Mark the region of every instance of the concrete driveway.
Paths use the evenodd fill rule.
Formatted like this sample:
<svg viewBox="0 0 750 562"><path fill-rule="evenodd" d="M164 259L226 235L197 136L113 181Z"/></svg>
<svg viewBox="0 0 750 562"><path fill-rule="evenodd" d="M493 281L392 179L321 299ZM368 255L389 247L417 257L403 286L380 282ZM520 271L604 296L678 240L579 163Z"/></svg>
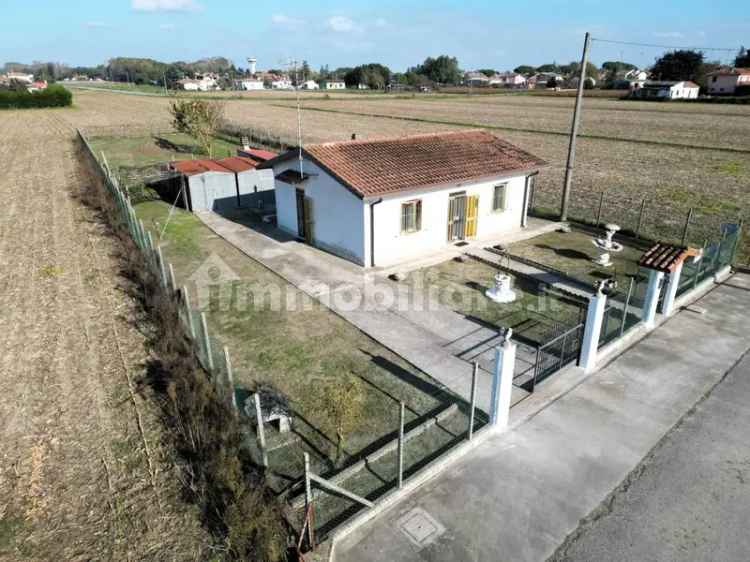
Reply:
<svg viewBox="0 0 750 562"><path fill-rule="evenodd" d="M335 544L336 562L385 561L546 561L589 514L596 510L682 417L721 380L750 346L750 319L745 312L750 305L750 275L736 275L703 297L698 304L707 311L704 315L684 310L599 372L585 380L516 429L496 436L400 503Z"/></svg>

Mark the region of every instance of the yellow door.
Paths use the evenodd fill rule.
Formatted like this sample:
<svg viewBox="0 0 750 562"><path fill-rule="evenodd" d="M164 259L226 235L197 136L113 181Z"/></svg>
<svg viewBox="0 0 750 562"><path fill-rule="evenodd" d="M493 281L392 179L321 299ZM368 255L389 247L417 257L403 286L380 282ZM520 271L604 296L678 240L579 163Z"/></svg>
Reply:
<svg viewBox="0 0 750 562"><path fill-rule="evenodd" d="M465 232L466 239L475 237L477 233L478 211L478 204L479 196L477 195L467 197L466 211Z"/></svg>

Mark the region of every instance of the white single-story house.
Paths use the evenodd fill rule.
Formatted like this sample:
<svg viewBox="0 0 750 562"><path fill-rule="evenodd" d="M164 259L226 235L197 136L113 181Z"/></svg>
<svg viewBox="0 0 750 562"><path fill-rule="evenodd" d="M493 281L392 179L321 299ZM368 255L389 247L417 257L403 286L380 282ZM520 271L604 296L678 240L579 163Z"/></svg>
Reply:
<svg viewBox="0 0 750 562"><path fill-rule="evenodd" d="M211 210L219 212L230 209L256 207L271 207L273 203L274 178L271 171L256 169L263 160L254 158L237 156L216 160L207 159L171 162L168 169L176 175L168 181L166 185L156 189L170 200L176 199L191 211ZM176 198L181 188L185 188L184 197Z"/></svg>
<svg viewBox="0 0 750 562"><path fill-rule="evenodd" d="M317 82L313 80L305 80L301 85L301 89L306 90L316 90L320 89L320 88Z"/></svg>
<svg viewBox="0 0 750 562"><path fill-rule="evenodd" d="M750 68L734 68L730 70L721 70L707 74L708 84L708 93L712 95L733 95L738 87L743 86L750 86Z"/></svg>
<svg viewBox="0 0 750 562"><path fill-rule="evenodd" d="M384 267L424 256L467 239L496 239L526 227L528 202L535 175L547 163L482 129L428 134L380 140L355 140L312 145L303 148L301 164L298 149L293 149L259 166L274 169L277 223L280 229L324 250L366 267Z"/></svg>
<svg viewBox="0 0 750 562"><path fill-rule="evenodd" d="M239 89L250 91L257 90L261 90L265 89L263 81L258 79L252 78L247 78L238 81Z"/></svg>
<svg viewBox="0 0 750 562"><path fill-rule="evenodd" d="M699 94L700 86L690 81L646 81L643 86L633 91L634 95L640 98L647 99L697 99Z"/></svg>
<svg viewBox="0 0 750 562"><path fill-rule="evenodd" d="M472 86L489 86L490 80L484 73L477 71L469 71L464 74L464 84Z"/></svg>
<svg viewBox="0 0 750 562"><path fill-rule="evenodd" d="M340 80L324 80L320 82L320 88L326 90L332 90L345 89L346 87L345 82Z"/></svg>
<svg viewBox="0 0 750 562"><path fill-rule="evenodd" d="M280 77L282 78L277 78L271 81L271 88L273 89L290 90L294 88L294 87L290 79L286 77Z"/></svg>
<svg viewBox="0 0 750 562"><path fill-rule="evenodd" d="M182 85L183 89L187 91L201 91L220 90L216 76L210 75L201 76L194 79L186 78L177 82Z"/></svg>
<svg viewBox="0 0 750 562"><path fill-rule="evenodd" d="M521 74L514 72L502 72L496 74L489 78L489 86L499 86L513 88L520 88L526 86L527 79Z"/></svg>

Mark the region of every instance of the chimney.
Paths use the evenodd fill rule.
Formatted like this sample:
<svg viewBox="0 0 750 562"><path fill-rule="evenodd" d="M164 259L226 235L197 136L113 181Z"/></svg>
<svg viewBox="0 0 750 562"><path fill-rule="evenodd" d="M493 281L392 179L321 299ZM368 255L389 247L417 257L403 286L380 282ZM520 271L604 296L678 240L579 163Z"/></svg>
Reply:
<svg viewBox="0 0 750 562"><path fill-rule="evenodd" d="M357 140L357 136L356 133L352 133L351 138L352 141Z"/></svg>

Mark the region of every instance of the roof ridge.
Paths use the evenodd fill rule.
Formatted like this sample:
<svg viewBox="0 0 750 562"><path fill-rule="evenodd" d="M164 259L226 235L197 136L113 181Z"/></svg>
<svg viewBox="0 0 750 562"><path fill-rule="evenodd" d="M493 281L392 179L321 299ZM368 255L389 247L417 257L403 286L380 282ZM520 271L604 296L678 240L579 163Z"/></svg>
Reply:
<svg viewBox="0 0 750 562"><path fill-rule="evenodd" d="M426 138L452 136L459 134L478 133L482 133L493 134L483 128L473 128L469 129L450 130L427 133L423 133L400 135L396 135L371 139L344 140L310 144L303 148L308 149L318 147L332 147L344 145L365 144L372 144L397 141L401 140L408 141Z"/></svg>

